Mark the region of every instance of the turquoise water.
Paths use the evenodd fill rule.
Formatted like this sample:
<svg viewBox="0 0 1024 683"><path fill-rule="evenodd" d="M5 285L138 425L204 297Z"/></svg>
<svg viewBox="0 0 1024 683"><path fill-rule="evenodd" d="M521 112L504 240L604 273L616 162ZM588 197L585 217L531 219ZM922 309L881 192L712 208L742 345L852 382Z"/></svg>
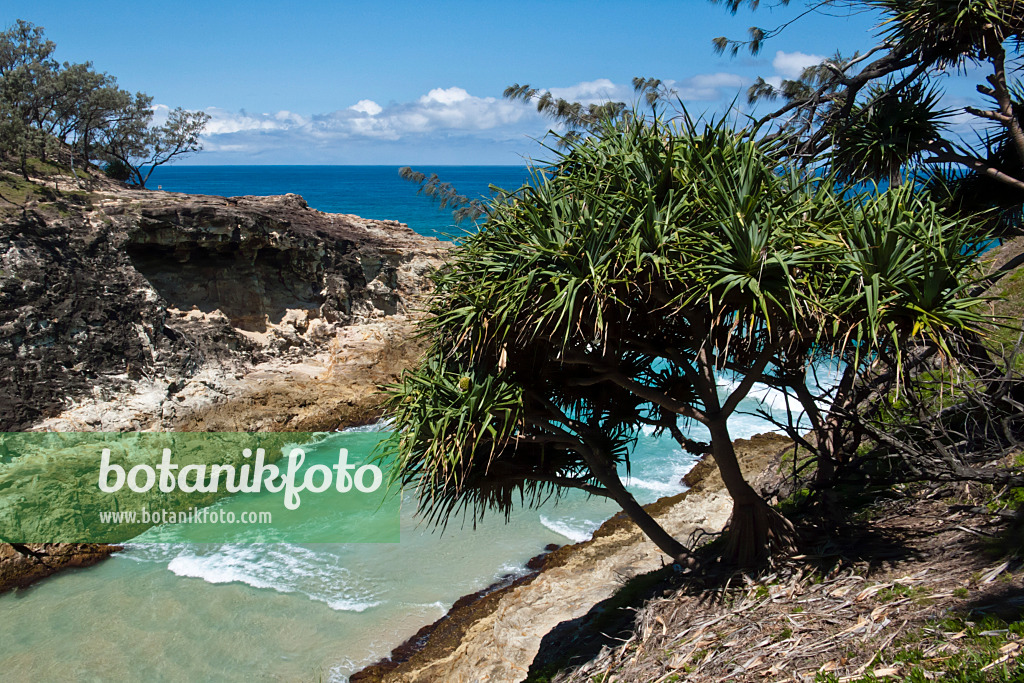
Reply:
<svg viewBox="0 0 1024 683"><path fill-rule="evenodd" d="M617 509L606 501L574 495L539 510L517 510L506 525L500 517L487 517L478 526L454 524L443 534L421 525L413 515L411 499L404 501L400 544L329 545L129 544L128 550L94 567L62 573L30 588L0 597L0 672L14 680L336 680L381 657L422 626L441 617L456 599L507 577L521 574L526 561L550 543L562 544L583 539ZM639 447L634 490L644 503L682 489L679 481L690 460L645 435ZM323 448L347 447L355 458L371 450L379 434L342 433ZM308 508L329 519L332 511Z"/></svg>
<svg viewBox="0 0 1024 683"><path fill-rule="evenodd" d="M582 541L618 509L611 503L575 493L535 510L516 510L508 522L491 515L476 527L454 523L442 534L417 522L410 499L403 501L400 544L334 545L232 545L136 544L95 567L65 572L26 589L0 596L0 678L12 680L283 681L343 681L348 674L388 654L392 648L443 614L457 598L523 572L526 561L549 545ZM320 210L402 220L426 235L441 232L451 221L415 193L415 187L399 180L395 167L173 167L158 169L152 182L172 190L225 195L299 193ZM638 439L628 486L643 504L683 490L680 480L693 462L673 441L644 434ZM466 193L484 190L488 183L510 186L525 178L525 169L511 167L454 167L436 170ZM357 431L342 434L329 447L347 447L355 460L371 449L379 434ZM730 426L736 439L769 430L767 423L753 415L736 415ZM750 413L781 398L762 387L742 407Z"/></svg>
<svg viewBox="0 0 1024 683"><path fill-rule="evenodd" d="M443 534L420 523L414 515L411 498L404 499L399 544L265 544L129 544L127 550L94 567L61 573L27 589L0 596L0 671L8 680L293 681L343 681L348 674L384 656L421 627L441 617L458 597L523 573L526 561L551 543L564 544L584 540L618 508L606 501L574 493L538 509L516 509L508 522L492 514L477 525L453 523ZM675 444L643 433L635 451L629 487L643 504L683 490L680 479L693 463ZM380 435L349 431L324 444L324 448L347 447L355 459L367 453ZM764 423L750 416L737 416L732 427L737 438L765 430ZM329 520L331 510L318 511Z"/></svg>

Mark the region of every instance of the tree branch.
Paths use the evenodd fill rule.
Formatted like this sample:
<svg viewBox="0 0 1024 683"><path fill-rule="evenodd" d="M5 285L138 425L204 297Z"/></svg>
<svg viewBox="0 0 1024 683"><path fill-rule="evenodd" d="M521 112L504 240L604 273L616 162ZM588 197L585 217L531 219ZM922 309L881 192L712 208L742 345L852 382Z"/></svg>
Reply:
<svg viewBox="0 0 1024 683"><path fill-rule="evenodd" d="M1024 191L1024 181L1019 180L997 169L981 159L960 154L949 151L944 151L924 160L927 164L946 163L952 163L964 165L995 180L1020 190Z"/></svg>
<svg viewBox="0 0 1024 683"><path fill-rule="evenodd" d="M994 72L992 76L987 79L992 86L1002 115L1004 119L1003 123L1007 128L1020 160L1024 163L1024 133L1013 109L1013 103L1006 83L1005 64L1005 51L1002 47L1001 41L997 31L992 27L986 37L986 42L994 46L990 51L990 56Z"/></svg>

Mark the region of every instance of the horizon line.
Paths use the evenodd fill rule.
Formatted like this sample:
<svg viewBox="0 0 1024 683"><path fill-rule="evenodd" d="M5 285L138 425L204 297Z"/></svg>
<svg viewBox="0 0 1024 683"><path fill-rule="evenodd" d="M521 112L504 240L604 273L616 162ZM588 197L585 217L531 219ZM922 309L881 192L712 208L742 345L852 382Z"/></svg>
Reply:
<svg viewBox="0 0 1024 683"><path fill-rule="evenodd" d="M199 164L185 164L164 165L165 168L194 168L228 166L261 166L268 167L277 166L300 167L332 167L341 166L364 167L376 167L385 168L409 166L458 167L474 166L479 167L528 167L530 164L436 164L428 163L406 164L309 164L243 163Z"/></svg>

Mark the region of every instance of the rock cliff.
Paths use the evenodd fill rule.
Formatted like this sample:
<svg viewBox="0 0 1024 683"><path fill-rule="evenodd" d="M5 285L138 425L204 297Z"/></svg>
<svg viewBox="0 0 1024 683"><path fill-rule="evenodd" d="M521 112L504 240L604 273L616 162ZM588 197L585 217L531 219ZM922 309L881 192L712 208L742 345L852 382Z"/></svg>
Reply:
<svg viewBox="0 0 1024 683"><path fill-rule="evenodd" d="M0 210L0 430L119 431L131 430L320 431L376 419L377 386L390 381L419 355L419 347L408 339L419 296L430 290L429 272L441 262L446 246L399 223L315 211L298 195L228 198L107 188L101 191L48 193L48 199ZM100 560L118 548L93 544L0 544L0 590L25 584L66 567L86 566Z"/></svg>
<svg viewBox="0 0 1024 683"><path fill-rule="evenodd" d="M386 344L406 320L416 296L427 290L429 270L437 264L445 245L393 221L377 221L313 210L298 196L220 198L157 192L122 191L75 195L57 204L27 206L0 224L0 430L26 430L51 417L46 428L119 430L175 427L186 417L182 402L197 410L246 392L237 382L262 364L263 379L286 366L313 361L299 376L320 377L332 364L331 348L351 339L353 326L371 326L362 336Z"/></svg>

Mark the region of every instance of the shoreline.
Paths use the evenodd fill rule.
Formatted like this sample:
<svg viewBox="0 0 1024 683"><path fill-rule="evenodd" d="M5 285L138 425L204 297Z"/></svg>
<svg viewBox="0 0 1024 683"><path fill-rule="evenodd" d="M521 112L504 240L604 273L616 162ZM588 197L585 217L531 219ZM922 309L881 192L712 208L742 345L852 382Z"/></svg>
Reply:
<svg viewBox="0 0 1024 683"><path fill-rule="evenodd" d="M71 569L86 568L99 563L123 549L121 545L60 543L52 544L12 544L0 543L0 595L10 590L26 588L56 573Z"/></svg>
<svg viewBox="0 0 1024 683"><path fill-rule="evenodd" d="M12 590L26 588L55 574L66 570L90 567L103 561L124 549L122 545L95 543L84 544L72 543L40 543L16 544L0 543L0 595ZM297 429L291 431L328 431L337 432L379 423L382 416L379 394L366 392L363 400L346 405L351 411L332 426L307 430Z"/></svg>
<svg viewBox="0 0 1024 683"><path fill-rule="evenodd" d="M122 367L105 355L83 386L92 391L64 391L71 403L34 423L34 428L59 430L321 431L368 424L380 415L376 388L419 356L419 346L409 338L411 300L425 289L427 268L442 259L445 247L396 223L312 211L299 196L218 198L155 192L124 191L101 196L70 221L40 212L36 219L59 230L37 237L42 242L64 239L70 244L107 235L116 236L106 262L89 265L98 284L115 277L124 289L139 288L146 296L115 312L124 323L143 310L152 324L127 330L124 338L139 347ZM536 570L458 599L443 618L425 626L394 650L379 680L473 680L485 674L505 681L524 678L541 640L556 624L581 616L614 593L623 580L660 568L665 560L623 514L607 519L589 540L533 558ZM680 539L697 530L716 532L726 521L732 502L710 483L718 472L713 468L688 491L647 505ZM240 283L218 289L210 302L199 298L203 272L169 272L160 256L171 249L184 255L185 262L203 264L208 258L230 256L258 291L269 287L256 301ZM287 257L296 275L324 285L323 301L291 300L291 289L271 288L269 275ZM78 546L42 574L27 572L7 585L26 585L63 568L95 564L121 548ZM6 554L34 558L40 553L6 545ZM273 254L273 259L249 263L248 252ZM52 303L43 297L32 305L44 313ZM351 678L362 681L375 670L373 664ZM181 340L197 339L198 346L190 347Z"/></svg>
<svg viewBox="0 0 1024 683"><path fill-rule="evenodd" d="M544 637L560 623L579 618L615 593L624 581L664 567L666 559L623 513L618 513L599 526L590 540L562 546L531 559L535 570L503 587L471 593L457 600L443 617L423 628L392 650L391 655L350 675L351 683L387 683L440 680L453 681L494 680L523 681ZM705 455L684 479L690 489L644 506L683 539L698 528L706 532L719 532L731 511L731 500L724 493L724 485L710 457ZM743 469L751 478L764 471L791 442L781 435L769 433L735 441Z"/></svg>

